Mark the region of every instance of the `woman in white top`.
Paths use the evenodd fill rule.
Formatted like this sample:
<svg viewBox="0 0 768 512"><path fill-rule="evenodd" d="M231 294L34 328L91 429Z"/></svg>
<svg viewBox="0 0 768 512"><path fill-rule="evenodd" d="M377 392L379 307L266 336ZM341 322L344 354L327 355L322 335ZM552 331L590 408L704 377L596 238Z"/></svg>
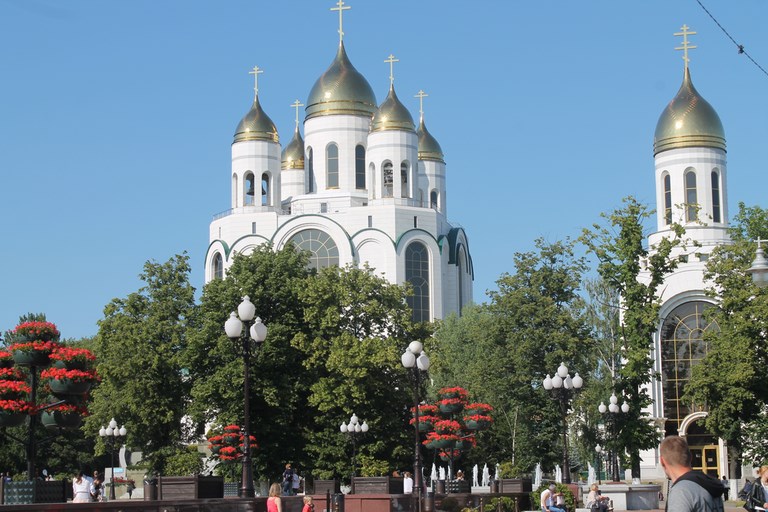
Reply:
<svg viewBox="0 0 768 512"><path fill-rule="evenodd" d="M404 474L403 489L403 493L406 494L410 494L413 492L413 488L414 482L411 473L406 471Z"/></svg>
<svg viewBox="0 0 768 512"><path fill-rule="evenodd" d="M90 477L85 476L83 471L79 471L77 475L73 480L73 503L86 503L91 501L91 491L92 481Z"/></svg>

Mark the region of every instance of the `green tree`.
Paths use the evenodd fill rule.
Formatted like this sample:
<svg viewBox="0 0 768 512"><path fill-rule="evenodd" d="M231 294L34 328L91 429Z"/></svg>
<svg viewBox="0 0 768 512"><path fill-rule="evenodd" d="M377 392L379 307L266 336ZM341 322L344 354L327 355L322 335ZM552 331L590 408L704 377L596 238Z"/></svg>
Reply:
<svg viewBox="0 0 768 512"><path fill-rule="evenodd" d="M190 265L185 254L175 256L164 263L146 262L140 278L146 284L123 299L114 299L105 307L104 318L100 320L94 348L97 358L97 370L103 381L92 392L91 416L86 419L83 431L92 438L98 439L98 429L113 417L126 426L128 431L127 445L143 449L145 457L152 461L154 469L163 471L165 447L173 447L185 440L181 434L180 424L188 403L190 382L183 372L181 355L187 342L186 336L195 314L194 289L189 282ZM104 446L98 441L101 451Z"/></svg>
<svg viewBox="0 0 768 512"><path fill-rule="evenodd" d="M585 229L581 240L598 261L597 271L605 283L620 294L622 307L621 332L623 343L621 354L622 365L619 369L615 389L617 395L624 395L630 407L630 412L623 416L618 443L629 452L633 478L640 478L640 450L654 447L658 443L659 433L643 410L653 402L645 386L654 378L652 353L655 332L658 326L660 305L657 295L663 280L677 267L677 260L673 255L673 250L681 244L684 231L678 224L671 225L669 236L662 237L657 246L646 248L643 227L645 221L653 216L653 211L632 197L626 197L623 206L609 214L603 214L605 225L595 224L592 229Z"/></svg>

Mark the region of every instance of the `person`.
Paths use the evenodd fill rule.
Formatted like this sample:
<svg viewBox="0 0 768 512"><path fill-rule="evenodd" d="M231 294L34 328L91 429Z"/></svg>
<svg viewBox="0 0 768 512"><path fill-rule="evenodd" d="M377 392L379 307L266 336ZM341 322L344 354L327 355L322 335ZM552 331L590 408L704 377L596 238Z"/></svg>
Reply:
<svg viewBox="0 0 768 512"><path fill-rule="evenodd" d="M748 495L744 506L747 510L768 509L768 465L762 465L758 471L758 477L753 484Z"/></svg>
<svg viewBox="0 0 768 512"><path fill-rule="evenodd" d="M292 494L294 495L298 495L300 490L301 480L301 478L296 471L294 471L292 479Z"/></svg>
<svg viewBox="0 0 768 512"><path fill-rule="evenodd" d="M409 471L404 472L403 489L403 494L413 494L413 488L414 484L413 480L412 475Z"/></svg>
<svg viewBox="0 0 768 512"><path fill-rule="evenodd" d="M592 510L603 512L611 510L609 498L602 496L597 483L593 483L590 488L586 501L586 507Z"/></svg>
<svg viewBox="0 0 768 512"><path fill-rule="evenodd" d="M281 491L281 485L277 483L273 483L270 487L269 490L267 502L267 512L282 512Z"/></svg>
<svg viewBox="0 0 768 512"><path fill-rule="evenodd" d="M132 480L128 480L127 487L127 492L129 496L129 499L133 498L132 497L132 492L133 492L135 488L135 484L134 480L130 479Z"/></svg>
<svg viewBox="0 0 768 512"><path fill-rule="evenodd" d="M282 496L290 496L292 488L293 482L293 475L294 473L290 463L285 465L285 469L282 475Z"/></svg>
<svg viewBox="0 0 768 512"><path fill-rule="evenodd" d="M752 490L753 484L749 479L745 479L745 483L742 489L739 491L738 496L739 499L746 501L747 498Z"/></svg>
<svg viewBox="0 0 768 512"><path fill-rule="evenodd" d="M73 480L73 503L86 503L91 502L91 493L92 479L85 475L84 471L80 470Z"/></svg>
<svg viewBox="0 0 768 512"><path fill-rule="evenodd" d="M660 444L660 462L667 476L671 480L672 484L667 497L667 512L723 512L724 508L722 499L721 499L724 489L720 480L697 471L693 471L691 467L691 454L686 440L678 436L668 436Z"/></svg>
<svg viewBox="0 0 768 512"><path fill-rule="evenodd" d="M91 501L96 502L104 502L104 491L103 480L100 476L98 471L94 471L93 475L92 484L90 489Z"/></svg>
<svg viewBox="0 0 768 512"><path fill-rule="evenodd" d="M304 503L302 510L302 512L314 512L314 505L312 496L306 495L305 495L303 499L303 503Z"/></svg>
<svg viewBox="0 0 768 512"><path fill-rule="evenodd" d="M459 481L463 481L464 479L464 475L462 471L460 470L459 469L456 473L456 475L455 480Z"/></svg>
<svg viewBox="0 0 768 512"><path fill-rule="evenodd" d="M729 481L724 474L721 478L723 487L724 487L723 500L727 501L729 497L730 486Z"/></svg>
<svg viewBox="0 0 768 512"><path fill-rule="evenodd" d="M541 494L540 505L543 512L565 512L565 510L556 506L555 503L556 486L553 482Z"/></svg>

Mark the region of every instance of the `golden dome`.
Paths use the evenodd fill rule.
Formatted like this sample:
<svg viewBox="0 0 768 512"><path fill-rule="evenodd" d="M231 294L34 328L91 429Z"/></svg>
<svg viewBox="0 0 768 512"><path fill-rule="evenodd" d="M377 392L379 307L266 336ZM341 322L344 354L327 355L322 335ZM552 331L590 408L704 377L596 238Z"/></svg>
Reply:
<svg viewBox="0 0 768 512"><path fill-rule="evenodd" d="M654 155L669 149L689 147L705 147L718 148L725 151L726 147L724 130L720 118L714 109L698 92L694 87L691 80L689 71L686 67L683 82L678 92L662 113L658 121L654 137Z"/></svg>
<svg viewBox="0 0 768 512"><path fill-rule="evenodd" d="M371 132L390 130L414 131L415 126L411 115L405 106L401 103L396 94L392 84L387 97L373 116L371 126Z"/></svg>
<svg viewBox="0 0 768 512"><path fill-rule="evenodd" d="M304 142L299 132L298 125L295 130L294 136L287 146L283 149L281 157L281 169L285 170L290 169L303 169L305 164L304 155Z"/></svg>
<svg viewBox="0 0 768 512"><path fill-rule="evenodd" d="M250 110L243 118L237 126L234 139L234 143L253 140L261 140L279 143L278 133L275 125L261 107L257 97L256 97Z"/></svg>
<svg viewBox="0 0 768 512"><path fill-rule="evenodd" d="M444 156L441 147L434 137L428 132L422 116L417 132L418 136L418 160L432 160L444 163Z"/></svg>
<svg viewBox="0 0 768 512"><path fill-rule="evenodd" d="M346 54L343 43L341 43L337 54L331 65L315 83L308 97L305 120L324 115L344 114L369 116L376 111L376 100L372 88L364 77L354 68Z"/></svg>

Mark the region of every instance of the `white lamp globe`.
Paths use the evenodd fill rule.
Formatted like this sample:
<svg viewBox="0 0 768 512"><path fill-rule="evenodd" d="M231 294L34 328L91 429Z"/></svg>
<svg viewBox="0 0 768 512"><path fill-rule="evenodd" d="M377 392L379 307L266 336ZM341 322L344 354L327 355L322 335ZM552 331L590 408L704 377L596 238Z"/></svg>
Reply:
<svg viewBox="0 0 768 512"><path fill-rule="evenodd" d="M564 388L569 390L573 388L573 384L572 379L570 376L571 375L567 375L565 379L563 381Z"/></svg>
<svg viewBox="0 0 768 512"><path fill-rule="evenodd" d="M232 312L229 317L225 323L225 331L227 335L230 339L235 339L239 337L242 331L242 327L243 325L240 319L237 317L235 312Z"/></svg>
<svg viewBox="0 0 768 512"><path fill-rule="evenodd" d="M564 362L561 362L561 363L557 370L557 375L561 377L563 380L567 375L568 377L568 369L564 364Z"/></svg>
<svg viewBox="0 0 768 512"><path fill-rule="evenodd" d="M613 393L610 398L610 403L612 404L616 404L618 403L618 399L615 394L616 393Z"/></svg>
<svg viewBox="0 0 768 512"><path fill-rule="evenodd" d="M602 414L606 413L607 412L607 408L605 404L602 402L601 402L598 408L599 412Z"/></svg>
<svg viewBox="0 0 768 512"><path fill-rule="evenodd" d="M250 331L250 335L253 340L258 342L262 342L266 339L267 333L267 328L262 322L260 318L256 318L255 323L251 326Z"/></svg>
<svg viewBox="0 0 768 512"><path fill-rule="evenodd" d="M99 431L99 435L102 437L106 436L106 430L104 426L102 426Z"/></svg>
<svg viewBox="0 0 768 512"><path fill-rule="evenodd" d="M563 384L563 380L558 373L552 379L552 386L557 389L562 388Z"/></svg>
<svg viewBox="0 0 768 512"><path fill-rule="evenodd" d="M625 400L621 406L621 411L624 413L628 413L630 408L629 404L628 404Z"/></svg>
<svg viewBox="0 0 768 512"><path fill-rule="evenodd" d="M358 424L359 420L359 418L353 413L350 419L350 423L353 424Z"/></svg>
<svg viewBox="0 0 768 512"><path fill-rule="evenodd" d="M583 385L583 378L580 377L578 373L577 372L572 380L574 389L580 389Z"/></svg>
<svg viewBox="0 0 768 512"><path fill-rule="evenodd" d="M409 350L407 350L402 354L401 359L402 365L406 368L413 368L416 363L416 356Z"/></svg>
<svg viewBox="0 0 768 512"><path fill-rule="evenodd" d="M246 321L250 321L254 318L256 309L248 296L244 296L242 301L238 307L238 315L241 320Z"/></svg>
<svg viewBox="0 0 768 512"><path fill-rule="evenodd" d="M552 389L553 388L553 384L552 379L549 374L547 374L543 382L543 387L548 391Z"/></svg>
<svg viewBox="0 0 768 512"><path fill-rule="evenodd" d="M342 433L346 433L348 432L348 428L346 423L345 422L340 425L340 430Z"/></svg>
<svg viewBox="0 0 768 512"><path fill-rule="evenodd" d="M417 354L421 353L423 349L423 343L419 341L415 340L410 342L408 348L412 353Z"/></svg>
<svg viewBox="0 0 768 512"><path fill-rule="evenodd" d="M364 433L368 431L369 430L369 426L368 426L367 422L364 421L361 427L361 431Z"/></svg>
<svg viewBox="0 0 768 512"><path fill-rule="evenodd" d="M417 366L419 370L426 371L429 369L430 365L430 361L427 355L422 351L420 356L417 359Z"/></svg>
<svg viewBox="0 0 768 512"><path fill-rule="evenodd" d="M120 428L119 432L120 436L126 436L127 432L127 431L124 425Z"/></svg>
<svg viewBox="0 0 768 512"><path fill-rule="evenodd" d="M619 411L619 407L618 405L614 403L610 403L608 407L610 412L612 413L616 413Z"/></svg>

